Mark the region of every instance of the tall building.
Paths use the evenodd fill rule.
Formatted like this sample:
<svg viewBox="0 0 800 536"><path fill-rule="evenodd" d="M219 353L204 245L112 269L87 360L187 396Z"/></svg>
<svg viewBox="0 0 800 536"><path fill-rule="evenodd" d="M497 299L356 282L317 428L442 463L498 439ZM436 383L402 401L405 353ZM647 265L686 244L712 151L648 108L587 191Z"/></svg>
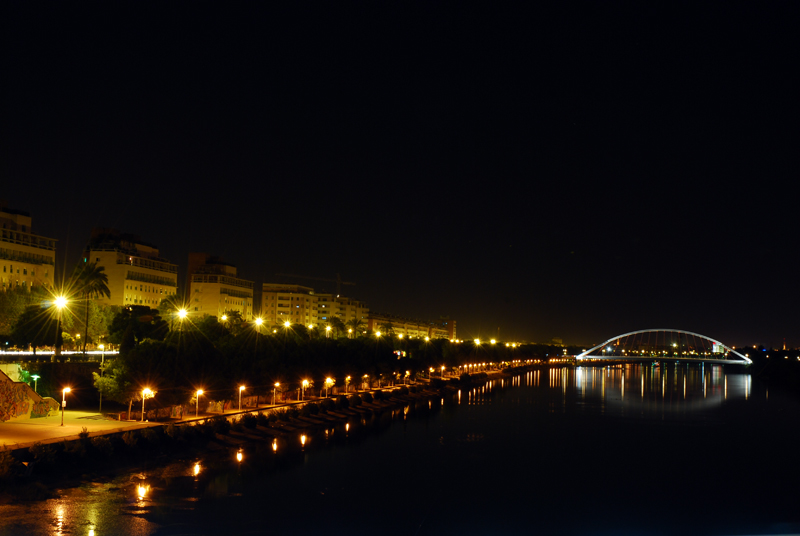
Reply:
<svg viewBox="0 0 800 536"><path fill-rule="evenodd" d="M317 297L314 293L313 288L298 285L263 283L262 288L262 317L266 325L272 326L289 322L295 324L311 325L316 326L318 322L317 314Z"/></svg>
<svg viewBox="0 0 800 536"><path fill-rule="evenodd" d="M220 318L227 311L238 311L243 319L248 321L252 319L253 313L253 282L238 278L236 267L220 258L203 253L189 253L188 274L189 281L187 299L187 305L192 312L211 315Z"/></svg>
<svg viewBox="0 0 800 536"><path fill-rule="evenodd" d="M443 318L436 322L425 321L386 314L370 313L367 324L367 329L373 331L378 331L383 324L391 324L394 334L409 338L425 338L436 339L440 338L452 340L456 340L456 321L448 318Z"/></svg>
<svg viewBox="0 0 800 536"><path fill-rule="evenodd" d="M0 287L4 290L13 287L25 287L29 289L35 286L53 287L54 279L55 249L56 239L43 237L32 233L32 220L29 214L23 211L6 208L5 203L0 203L0 226L2 227L0 237L0 264L2 268L0 272Z"/></svg>
<svg viewBox="0 0 800 536"><path fill-rule="evenodd" d="M169 296L177 293L177 266L160 257L157 246L145 242L137 236L106 228L94 228L92 232L90 241L84 253L84 257L87 262L95 262L104 268L104 272L108 277L108 286L111 297L98 299L98 304L126 306L131 305L144 305L156 307Z"/></svg>
<svg viewBox="0 0 800 536"><path fill-rule="evenodd" d="M356 318L363 321L366 327L369 311L365 303L349 298L332 294L317 294L318 304L318 321L322 326L329 322L331 317L336 316L345 322L349 322Z"/></svg>

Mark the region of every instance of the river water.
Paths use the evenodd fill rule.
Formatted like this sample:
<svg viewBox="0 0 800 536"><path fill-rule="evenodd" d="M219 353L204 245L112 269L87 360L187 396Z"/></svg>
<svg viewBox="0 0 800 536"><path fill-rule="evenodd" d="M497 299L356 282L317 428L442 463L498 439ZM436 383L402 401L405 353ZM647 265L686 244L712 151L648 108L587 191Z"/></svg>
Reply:
<svg viewBox="0 0 800 536"><path fill-rule="evenodd" d="M387 534L410 535L459 534L800 534L799 407L795 398L767 390L742 368L673 364L660 367L633 365L610 367L544 368L396 410L370 420L358 420L304 437L288 437L273 445L243 446L239 462L233 451L173 463L146 473L129 473L105 482L86 482L79 487L61 490L58 498L32 504L3 506L0 527L1 534L141 535L218 534Z"/></svg>

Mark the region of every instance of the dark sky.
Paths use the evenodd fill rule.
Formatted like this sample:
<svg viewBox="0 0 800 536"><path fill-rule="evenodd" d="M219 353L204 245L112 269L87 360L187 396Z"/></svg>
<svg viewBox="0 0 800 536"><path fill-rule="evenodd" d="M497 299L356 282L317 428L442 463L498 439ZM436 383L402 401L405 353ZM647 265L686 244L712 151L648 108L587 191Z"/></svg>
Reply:
<svg viewBox="0 0 800 536"><path fill-rule="evenodd" d="M164 257L184 266L189 250L222 255L259 286L280 271L356 281L345 290L377 311L426 318L448 315L457 320L461 338L494 336L544 342L556 337L578 344L594 343L630 330L663 327L693 330L735 345L752 343L800 345L797 273L798 165L797 3L748 2L552 2L383 2L118 2L2 3L2 158L0 198L32 214L35 232L56 238L72 264L95 226L117 227L158 244Z"/></svg>

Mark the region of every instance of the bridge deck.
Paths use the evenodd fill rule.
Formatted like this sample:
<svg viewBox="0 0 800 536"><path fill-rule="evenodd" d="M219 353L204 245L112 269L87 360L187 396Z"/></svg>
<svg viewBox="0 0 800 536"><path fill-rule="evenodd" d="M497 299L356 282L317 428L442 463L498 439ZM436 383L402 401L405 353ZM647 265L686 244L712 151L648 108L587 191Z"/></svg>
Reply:
<svg viewBox="0 0 800 536"><path fill-rule="evenodd" d="M659 361L674 362L718 364L729 365L748 365L749 363L740 360L718 359L703 357L694 358L682 357L667 357L647 356L643 357L633 356L587 356L576 361L579 364L586 361L631 361L646 362Z"/></svg>

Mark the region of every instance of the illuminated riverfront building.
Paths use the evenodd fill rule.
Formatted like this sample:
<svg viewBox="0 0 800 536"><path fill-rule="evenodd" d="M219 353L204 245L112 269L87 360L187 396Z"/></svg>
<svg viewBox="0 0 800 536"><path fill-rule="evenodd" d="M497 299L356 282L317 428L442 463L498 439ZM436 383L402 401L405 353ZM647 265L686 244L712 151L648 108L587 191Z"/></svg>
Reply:
<svg viewBox="0 0 800 536"><path fill-rule="evenodd" d="M222 260L204 253L190 253L188 263L189 291L187 297L187 306L190 311L202 314L206 314L220 318L225 312L238 311L244 320L252 320L253 312L253 287L254 283L237 277L237 270L235 266Z"/></svg>
<svg viewBox="0 0 800 536"><path fill-rule="evenodd" d="M372 331L378 331L382 325L390 324L395 335L411 338L447 339L452 340L456 340L456 321L448 318L441 318L438 322L433 322L407 318L393 315L373 313L369 313L367 328Z"/></svg>
<svg viewBox="0 0 800 536"><path fill-rule="evenodd" d="M317 325L317 297L312 288L299 285L285 284L264 283L262 287L262 318L267 325L274 325L283 324L288 321L293 324Z"/></svg>
<svg viewBox="0 0 800 536"><path fill-rule="evenodd" d="M110 298L101 297L96 301L101 305L117 305L121 306L138 305L156 307L166 298L177 293L177 266L160 257L158 248L134 235L123 233L115 229L95 228L92 232L90 241L83 256L87 262L94 262L104 267L104 272L108 277L108 287L111 294Z"/></svg>
<svg viewBox="0 0 800 536"><path fill-rule="evenodd" d="M365 303L354 299L332 294L317 294L318 302L318 320L321 325L329 324L331 318L335 316L347 323L357 319L363 321L365 326L368 320L369 310Z"/></svg>
<svg viewBox="0 0 800 536"><path fill-rule="evenodd" d="M0 288L6 290L12 287L24 287L28 289L35 286L53 287L54 278L55 246L56 240L33 234L31 228L32 220L29 214L25 212L6 208L4 204L0 204L0 267Z"/></svg>

